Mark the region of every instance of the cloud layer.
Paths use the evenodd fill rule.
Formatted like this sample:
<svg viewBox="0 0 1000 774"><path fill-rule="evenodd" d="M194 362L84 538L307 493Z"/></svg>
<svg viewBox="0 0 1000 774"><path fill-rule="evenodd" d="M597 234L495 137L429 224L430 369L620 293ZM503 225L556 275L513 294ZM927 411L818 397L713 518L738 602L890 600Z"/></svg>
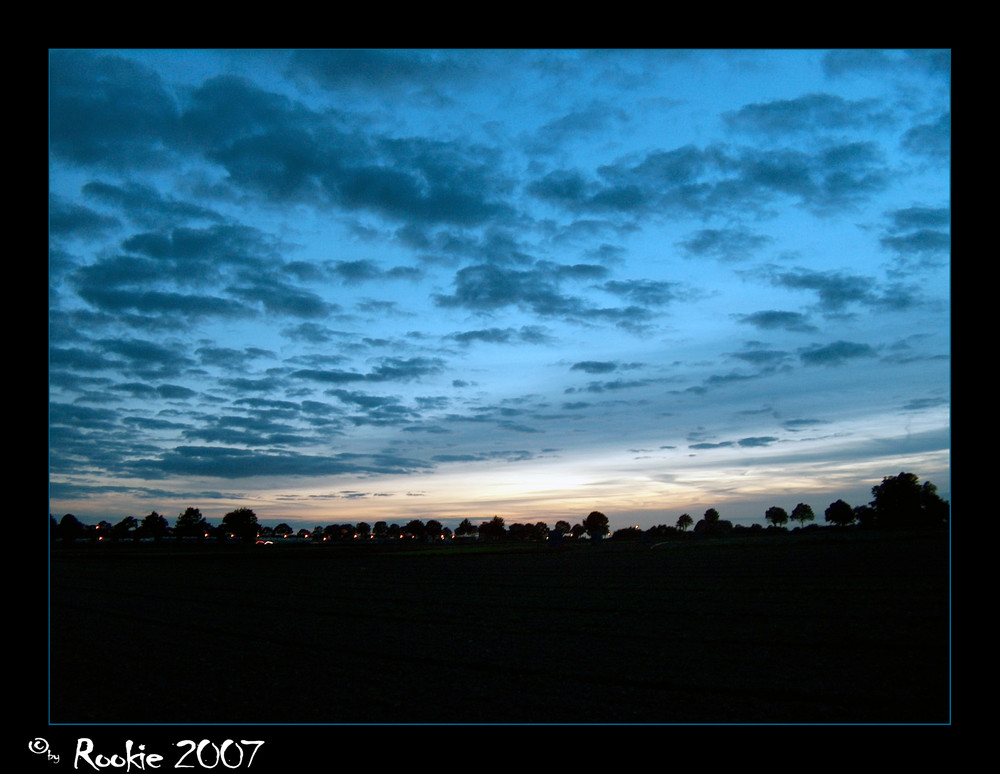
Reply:
<svg viewBox="0 0 1000 774"><path fill-rule="evenodd" d="M645 514L657 523L702 502L751 500L768 486L826 489L857 479L860 492L904 462L947 491L950 287L950 54L906 51L56 51L49 53L50 183L50 509L96 520L197 506L207 515L250 504L264 520L349 521L422 517L487 518L501 506L507 519L574 518L573 509Z"/></svg>

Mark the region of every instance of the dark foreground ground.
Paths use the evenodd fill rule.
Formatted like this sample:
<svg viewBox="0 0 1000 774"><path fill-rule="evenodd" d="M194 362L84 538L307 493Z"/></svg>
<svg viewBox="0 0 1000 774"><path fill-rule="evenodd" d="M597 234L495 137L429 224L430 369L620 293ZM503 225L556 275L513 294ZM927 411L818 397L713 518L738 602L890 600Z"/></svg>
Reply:
<svg viewBox="0 0 1000 774"><path fill-rule="evenodd" d="M816 530L809 534L649 545L629 544L487 553L462 549L420 554L316 546L155 551L142 546L55 548L51 558L51 723L949 723L949 553L946 535L877 535Z"/></svg>

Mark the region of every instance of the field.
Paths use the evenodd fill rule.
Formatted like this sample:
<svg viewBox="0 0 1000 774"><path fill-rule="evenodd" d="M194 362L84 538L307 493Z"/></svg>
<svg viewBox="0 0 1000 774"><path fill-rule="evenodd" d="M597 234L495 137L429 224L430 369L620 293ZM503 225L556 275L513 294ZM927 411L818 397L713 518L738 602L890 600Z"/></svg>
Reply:
<svg viewBox="0 0 1000 774"><path fill-rule="evenodd" d="M419 552L316 546L223 549L131 546L55 547L51 557L51 718L52 723L945 723L950 721L949 549L947 535L859 533L824 529L780 536L674 542L653 547L637 542L550 550L541 545L486 551L464 548Z"/></svg>

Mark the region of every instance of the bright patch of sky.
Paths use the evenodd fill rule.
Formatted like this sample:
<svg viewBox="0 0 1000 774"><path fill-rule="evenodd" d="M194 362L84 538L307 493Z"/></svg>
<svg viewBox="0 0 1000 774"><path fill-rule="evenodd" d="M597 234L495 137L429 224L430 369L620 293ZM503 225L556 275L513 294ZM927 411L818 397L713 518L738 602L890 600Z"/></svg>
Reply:
<svg viewBox="0 0 1000 774"><path fill-rule="evenodd" d="M50 220L50 512L93 522L198 507L211 520L246 505L265 523L438 520L578 521L595 508L614 526L674 523L679 514L717 507L725 519L762 522L766 507L808 501L819 515L835 498L862 505L881 478L906 470L950 493L950 53L946 51L738 51L56 50L49 56Z"/></svg>

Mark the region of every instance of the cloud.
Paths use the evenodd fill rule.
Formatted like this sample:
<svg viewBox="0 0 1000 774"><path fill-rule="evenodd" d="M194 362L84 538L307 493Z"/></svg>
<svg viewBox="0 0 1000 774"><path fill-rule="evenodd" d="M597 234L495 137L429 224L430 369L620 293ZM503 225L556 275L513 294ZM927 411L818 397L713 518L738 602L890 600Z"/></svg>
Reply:
<svg viewBox="0 0 1000 774"><path fill-rule="evenodd" d="M485 491L508 464L569 465L582 478L598 453L611 464L652 448L679 487L691 486L688 465L699 447L751 460L790 434L806 445L842 435L845 404L880 438L882 423L939 418L947 390L950 235L950 56L947 52L187 50L50 51L49 359L51 491L85 497L91 515L169 506L183 496L254 503L290 516L329 497L370 508L377 492L426 491L423 509L448 508L433 472L447 461L480 466ZM870 390L861 403L848 385L884 381L892 368L892 396ZM298 478L321 479L330 495L297 494ZM663 504L663 492L636 489L635 497ZM381 476L412 477L408 483L361 484ZM237 482L224 491L203 485L207 478ZM728 470L712 469L721 489L732 485ZM603 473L584 490L603 498ZM632 481L654 479L636 466ZM683 441L688 426L704 427Z"/></svg>
<svg viewBox="0 0 1000 774"><path fill-rule="evenodd" d="M951 243L950 227L951 213L949 206L939 208L915 206L888 212L890 223L885 234L879 239L882 247L896 254L898 261L897 271L903 273L913 269L935 268L945 264L950 257Z"/></svg>
<svg viewBox="0 0 1000 774"><path fill-rule="evenodd" d="M404 382L419 379L424 376L441 373L445 362L438 358L430 358L417 356L409 358L384 358L367 373L352 372L330 369L299 369L292 372L291 377L329 384L340 384L358 381L375 382L399 381Z"/></svg>
<svg viewBox="0 0 1000 774"><path fill-rule="evenodd" d="M738 110L724 113L722 117L727 126L734 130L774 136L781 136L797 132L813 132L819 130L839 130L865 128L892 123L891 113L875 99L851 100L829 93L811 93L799 97L745 105Z"/></svg>
<svg viewBox="0 0 1000 774"><path fill-rule="evenodd" d="M767 310L748 314L735 315L735 319L763 330L786 330L794 332L816 332L818 328L808 322L808 317L802 313L774 310Z"/></svg>
<svg viewBox="0 0 1000 774"><path fill-rule="evenodd" d="M424 275L419 268L402 266L384 270L375 262L367 259L361 259L354 261L339 261L334 263L333 272L341 278L345 283L356 284L367 282L399 279L418 280Z"/></svg>
<svg viewBox="0 0 1000 774"><path fill-rule="evenodd" d="M901 144L904 149L916 155L923 156L938 161L945 161L951 158L951 112L946 112L934 121L913 126L902 138Z"/></svg>
<svg viewBox="0 0 1000 774"><path fill-rule="evenodd" d="M882 79L890 75L916 72L934 77L944 82L950 82L951 62L951 51L946 49L898 50L868 49L831 50L822 57L822 66L827 75L834 77L857 74Z"/></svg>
<svg viewBox="0 0 1000 774"><path fill-rule="evenodd" d="M689 238L679 243L688 255L695 257L711 257L725 261L737 261L747 259L762 247L773 241L772 237L753 233L743 229L726 228L728 229L703 229L696 232Z"/></svg>
<svg viewBox="0 0 1000 774"><path fill-rule="evenodd" d="M607 373L616 370L618 366L615 362L607 361L581 361L571 365L571 370L581 370L592 374Z"/></svg>
<svg viewBox="0 0 1000 774"><path fill-rule="evenodd" d="M541 326L523 326L518 329L511 327L501 329L497 327L452 333L448 337L464 345L469 345L475 342L498 344L513 344L522 343L543 344L551 342L551 338Z"/></svg>
<svg viewBox="0 0 1000 774"><path fill-rule="evenodd" d="M370 93L396 94L413 90L424 94L431 84L441 88L449 85L462 86L486 76L490 70L481 59L462 56L453 52L429 51L391 51L362 49L354 50L314 50L294 51L288 63L288 71L296 77L309 79L312 83L333 91L357 89Z"/></svg>
<svg viewBox="0 0 1000 774"><path fill-rule="evenodd" d="M802 289L815 291L819 298L822 310L828 312L841 310L851 304L872 302L874 298L872 291L872 282L870 278L837 271L831 272L823 272L801 269L776 274L773 280L776 285L792 289Z"/></svg>
<svg viewBox="0 0 1000 774"><path fill-rule="evenodd" d="M340 475L401 475L428 469L431 464L419 460L384 454L363 454L341 453L329 455L311 455L294 452L261 452L256 450L217 446L196 446L184 445L165 453L158 458L138 459L127 463L126 467L130 474L155 478L177 475L234 479L277 476L310 477Z"/></svg>
<svg viewBox="0 0 1000 774"><path fill-rule="evenodd" d="M140 168L157 168L166 166L171 155L168 149L176 139L179 117L178 108L159 75L126 57L107 55L97 56L85 51L57 50L49 54L49 142L54 153L70 161L124 171Z"/></svg>
<svg viewBox="0 0 1000 774"><path fill-rule="evenodd" d="M827 345L809 347L800 350L799 355L803 363L807 365L839 366L857 358L871 358L876 356L875 350L869 345L861 343L842 341L837 341Z"/></svg>
<svg viewBox="0 0 1000 774"><path fill-rule="evenodd" d="M712 145L701 148L689 145L666 151L650 152L636 162L632 157L598 167L594 177L575 169L552 170L529 184L528 191L542 201L574 213L613 214L628 219L649 216L666 219L698 215L703 218L723 213L759 214L787 199L820 214L852 208L887 187L891 179L882 152L873 141L844 142L812 151L788 148L777 149Z"/></svg>

